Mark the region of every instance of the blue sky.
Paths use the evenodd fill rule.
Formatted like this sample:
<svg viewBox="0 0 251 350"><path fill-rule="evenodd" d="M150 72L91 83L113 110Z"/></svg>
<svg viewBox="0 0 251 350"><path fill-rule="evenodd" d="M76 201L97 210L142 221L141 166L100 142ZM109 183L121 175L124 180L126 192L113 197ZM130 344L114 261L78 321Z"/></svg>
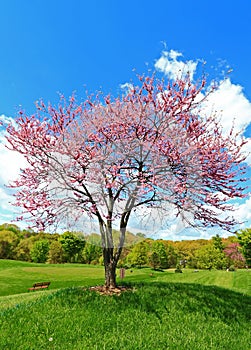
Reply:
<svg viewBox="0 0 251 350"><path fill-rule="evenodd" d="M144 0L110 1L94 0L90 1L72 0L25 0L0 0L0 117L14 118L21 104L27 112L34 112L34 102L42 97L45 101L58 102L58 92L68 96L75 90L80 99L87 88L90 93L102 88L105 92L111 92L116 95L120 90L120 85L128 82L135 76L134 69L139 73L143 73L149 68L158 68L166 75L164 61L166 58L175 70L175 62L205 60L207 64L205 70L209 73L209 77L223 78L222 71L233 70L224 88L223 95L218 96L215 103L229 98L229 105L220 106L228 109L222 123L226 126L230 111L234 111L238 126L246 128L245 136L250 138L251 128L247 126L251 121L251 74L250 68L251 46L251 4L250 0L231 1L195 1ZM8 221L12 215L12 209L7 203L10 198L10 194L3 185L16 174L18 166L23 163L16 156L7 154L2 146L0 157L0 223ZM240 218L245 217L248 221L251 201L248 197L243 203L237 203ZM184 54L174 59L166 54L172 50ZM176 237L170 232L171 237L179 238L192 237L188 232ZM199 237L207 237L211 232L207 232ZM235 110L231 104L236 97Z"/></svg>

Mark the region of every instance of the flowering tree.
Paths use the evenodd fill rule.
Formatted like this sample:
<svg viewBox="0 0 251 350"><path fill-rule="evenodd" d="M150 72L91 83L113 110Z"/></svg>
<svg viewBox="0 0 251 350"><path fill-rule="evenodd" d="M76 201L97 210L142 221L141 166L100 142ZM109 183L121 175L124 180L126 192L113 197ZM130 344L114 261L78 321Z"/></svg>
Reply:
<svg viewBox="0 0 251 350"><path fill-rule="evenodd" d="M239 243L235 242L231 243L224 249L224 252L229 261L230 264L232 264L237 267L244 267L245 263L245 259L241 252L241 247Z"/></svg>
<svg viewBox="0 0 251 350"><path fill-rule="evenodd" d="M115 272L124 242L127 225L132 214L140 208L150 208L165 215L171 211L191 225L218 225L224 229L230 229L236 221L221 214L230 210L227 200L236 197L242 197L243 190L236 178L243 172L241 163L244 159L241 149L244 143L232 129L229 135L224 135L220 126L214 115L204 116L200 111L202 91L205 87L205 80L194 86L188 76L166 83L153 77L139 77L139 86L133 84L124 96L113 99L109 96L89 98L82 104L77 104L73 96L68 103L63 97L57 109L41 101L37 106L37 113L29 116L22 111L14 123L8 126L8 148L23 154L28 163L27 168L23 169L19 178L12 186L18 188L16 195L16 205L22 207L34 225L41 229L65 220L69 217L77 219L86 213L98 221L101 235L105 270L105 283L107 288L116 286ZM112 229L115 222L119 224L120 234L118 247L114 246Z"/></svg>

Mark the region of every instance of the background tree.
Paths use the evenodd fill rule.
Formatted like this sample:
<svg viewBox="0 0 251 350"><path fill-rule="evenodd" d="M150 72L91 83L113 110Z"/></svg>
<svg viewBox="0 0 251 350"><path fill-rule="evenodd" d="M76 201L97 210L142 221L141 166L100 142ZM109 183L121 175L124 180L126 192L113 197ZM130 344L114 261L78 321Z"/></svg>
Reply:
<svg viewBox="0 0 251 350"><path fill-rule="evenodd" d="M26 261L32 261L30 253L34 243L37 239L33 237L35 236L31 236L22 239L17 246L15 251L17 260Z"/></svg>
<svg viewBox="0 0 251 350"><path fill-rule="evenodd" d="M150 253L149 260L153 268L157 268L164 269L168 268L168 258L166 248L163 242L159 241L154 241L151 246L151 251Z"/></svg>
<svg viewBox="0 0 251 350"><path fill-rule="evenodd" d="M45 239L43 239L35 242L30 252L31 258L33 262L38 263L44 263L46 262L48 258L49 248L50 248L49 241Z"/></svg>
<svg viewBox="0 0 251 350"><path fill-rule="evenodd" d="M78 262L81 258L81 253L85 245L85 242L84 237L80 238L75 234L67 231L60 236L59 240L62 245L64 253L65 253L65 258L67 262Z"/></svg>
<svg viewBox="0 0 251 350"><path fill-rule="evenodd" d="M237 234L238 240L242 248L242 251L248 265L249 266L251 266L251 230L250 228L246 228L248 229L240 230Z"/></svg>
<svg viewBox="0 0 251 350"><path fill-rule="evenodd" d="M221 252L223 252L224 248L224 243L223 245L222 238L218 235L220 234L216 234L216 236L212 237L212 239L213 245L215 249Z"/></svg>
<svg viewBox="0 0 251 350"><path fill-rule="evenodd" d="M160 265L160 259L158 253L156 251L152 251L150 254L149 259L150 266L154 269L157 269Z"/></svg>
<svg viewBox="0 0 251 350"><path fill-rule="evenodd" d="M186 261L185 265L190 266L188 267L196 268L195 255L196 252L204 245L210 243L206 240L200 240L202 239L198 240L185 240L173 242L170 242L170 245L174 247L176 254L177 257L175 266L181 261Z"/></svg>
<svg viewBox="0 0 251 350"><path fill-rule="evenodd" d="M14 259L15 257L15 249L17 246L20 239L19 238L17 234L12 231L6 230L2 229L4 230L0 230L0 259Z"/></svg>
<svg viewBox="0 0 251 350"><path fill-rule="evenodd" d="M63 260L63 249L62 245L59 241L55 240L50 245L49 251L48 254L48 263L53 264L61 263Z"/></svg>
<svg viewBox="0 0 251 350"><path fill-rule="evenodd" d="M241 251L241 247L239 243L235 242L237 243L230 243L226 248L225 246L224 252L227 258L227 263L229 268L231 265L238 268L243 268L245 265L245 259Z"/></svg>
<svg viewBox="0 0 251 350"><path fill-rule="evenodd" d="M166 248L168 260L168 267L175 267L177 265L178 259L178 254L177 250L171 243L170 245L170 241L169 241L167 242L166 243Z"/></svg>
<svg viewBox="0 0 251 350"><path fill-rule="evenodd" d="M225 254L218 249L216 249L211 241L209 244L203 246L198 250L195 253L194 260L195 264L195 268L204 269L220 269L218 270L225 269L227 266L227 260Z"/></svg>
<svg viewBox="0 0 251 350"><path fill-rule="evenodd" d="M144 241L137 243L133 248L131 252L131 253L128 254L127 259L127 263L130 265L140 267L147 265L148 261L148 253L150 249L149 245Z"/></svg>
<svg viewBox="0 0 251 350"><path fill-rule="evenodd" d="M22 154L26 158L28 165L13 186L19 189L16 195L16 204L24 209L24 217L41 230L48 226L71 222L83 217L84 213L97 219L101 233L105 272L105 282L108 289L116 286L116 267L124 244L127 225L131 216L141 209L149 207L154 215L158 210L159 215L168 218L172 213L190 225L218 226L229 231L236 221L228 216L232 207L227 204L227 199L242 197L243 189L240 185L239 178L243 171L241 163L245 158L241 150L244 143L232 129L228 135L223 134L222 129L214 114L208 116L200 112L201 98L206 83L204 79L200 83L192 84L189 74L173 81L157 80L155 76L149 77L139 77L139 85L133 84L126 94L114 99L110 96L90 98L78 106L73 96L68 102L63 98L58 107L46 106L43 101L37 105L37 112L31 115L26 115L23 110L13 124L7 128L7 147ZM112 228L116 224L119 228L120 236L118 246L114 245Z"/></svg>
<svg viewBox="0 0 251 350"><path fill-rule="evenodd" d="M85 246L82 251L82 262L86 264L92 264L90 263L98 264L99 262L99 260L102 255L102 249L100 246L86 242Z"/></svg>
<svg viewBox="0 0 251 350"><path fill-rule="evenodd" d="M42 232L37 233L37 232L30 230L22 230L20 234L21 238L16 248L15 247L16 260L32 261L31 255L31 251L35 243L36 242L40 240L46 240L49 242L55 238L56 240L57 234L53 235Z"/></svg>
<svg viewBox="0 0 251 350"><path fill-rule="evenodd" d="M0 226L0 231L7 231L5 230L13 232L18 235L22 234L21 233L21 232L20 228L17 225L6 223L2 224Z"/></svg>

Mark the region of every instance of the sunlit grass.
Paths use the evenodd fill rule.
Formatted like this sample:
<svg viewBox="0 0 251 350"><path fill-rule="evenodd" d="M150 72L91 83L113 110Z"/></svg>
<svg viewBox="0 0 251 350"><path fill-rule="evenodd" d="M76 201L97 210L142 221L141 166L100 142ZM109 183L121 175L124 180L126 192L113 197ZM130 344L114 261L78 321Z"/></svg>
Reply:
<svg viewBox="0 0 251 350"><path fill-rule="evenodd" d="M0 311L2 311L9 308L14 307L17 305L28 303L39 299L45 295L47 295L53 293L53 291L49 290L44 290L42 291L38 291L35 293L25 293L13 295L5 296L0 296Z"/></svg>
<svg viewBox="0 0 251 350"><path fill-rule="evenodd" d="M86 286L90 286L104 283L104 268L99 266L76 264L59 264L55 265L45 264L38 264L7 260L0 260L0 296L24 293L36 282L51 281L50 290L69 287ZM154 271L148 268L142 269L126 269L125 278L122 282L119 278L119 270L117 271L118 281L121 285L124 281L131 282L149 281L153 283L160 282L170 282L193 283L208 285L215 285L251 295L251 270L237 270L236 272L218 271L200 271L195 273L194 270L184 269L182 274L175 274L173 270L167 270L163 272L158 271Z"/></svg>
<svg viewBox="0 0 251 350"><path fill-rule="evenodd" d="M36 282L50 281L51 283L50 289L54 289L86 285L91 285L104 282L104 273L102 267L77 264L61 264L57 265L41 264L36 264L4 260L0 260L0 295L8 295L28 292L28 287L30 287Z"/></svg>
<svg viewBox="0 0 251 350"><path fill-rule="evenodd" d="M213 270L212 271L202 270L195 272L191 269L183 269L183 274L175 274L173 270L168 270L164 272L157 275L154 274L153 281L171 282L192 283L200 284L205 285L209 285L218 286L236 291L247 294L251 296L251 270L238 270L234 272L228 272L224 270L223 271Z"/></svg>

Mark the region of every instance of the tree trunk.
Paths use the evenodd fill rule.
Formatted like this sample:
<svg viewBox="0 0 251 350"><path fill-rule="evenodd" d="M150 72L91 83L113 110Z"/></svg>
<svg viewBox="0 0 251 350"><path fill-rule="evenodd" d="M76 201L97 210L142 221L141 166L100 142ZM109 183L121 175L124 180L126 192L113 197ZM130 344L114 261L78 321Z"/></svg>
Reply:
<svg viewBox="0 0 251 350"><path fill-rule="evenodd" d="M100 218L100 231L102 239L103 254L105 271L105 285L106 289L113 289L117 287L116 282L116 270L117 264L121 254L124 243L125 237L126 227L125 220L124 216L126 215L128 221L129 215L125 214L121 220L122 220L123 227L120 231L120 238L118 247L114 250L114 245L112 233L112 229L111 220L108 220L107 224L104 228L104 223Z"/></svg>
<svg viewBox="0 0 251 350"><path fill-rule="evenodd" d="M116 265L118 264L111 263L107 265L105 265L105 286L107 289L111 289L116 288Z"/></svg>
<svg viewBox="0 0 251 350"><path fill-rule="evenodd" d="M116 275L117 259L114 259L113 253L113 249L111 248L103 248L104 265L105 269L105 286L107 289L111 289L116 288Z"/></svg>

